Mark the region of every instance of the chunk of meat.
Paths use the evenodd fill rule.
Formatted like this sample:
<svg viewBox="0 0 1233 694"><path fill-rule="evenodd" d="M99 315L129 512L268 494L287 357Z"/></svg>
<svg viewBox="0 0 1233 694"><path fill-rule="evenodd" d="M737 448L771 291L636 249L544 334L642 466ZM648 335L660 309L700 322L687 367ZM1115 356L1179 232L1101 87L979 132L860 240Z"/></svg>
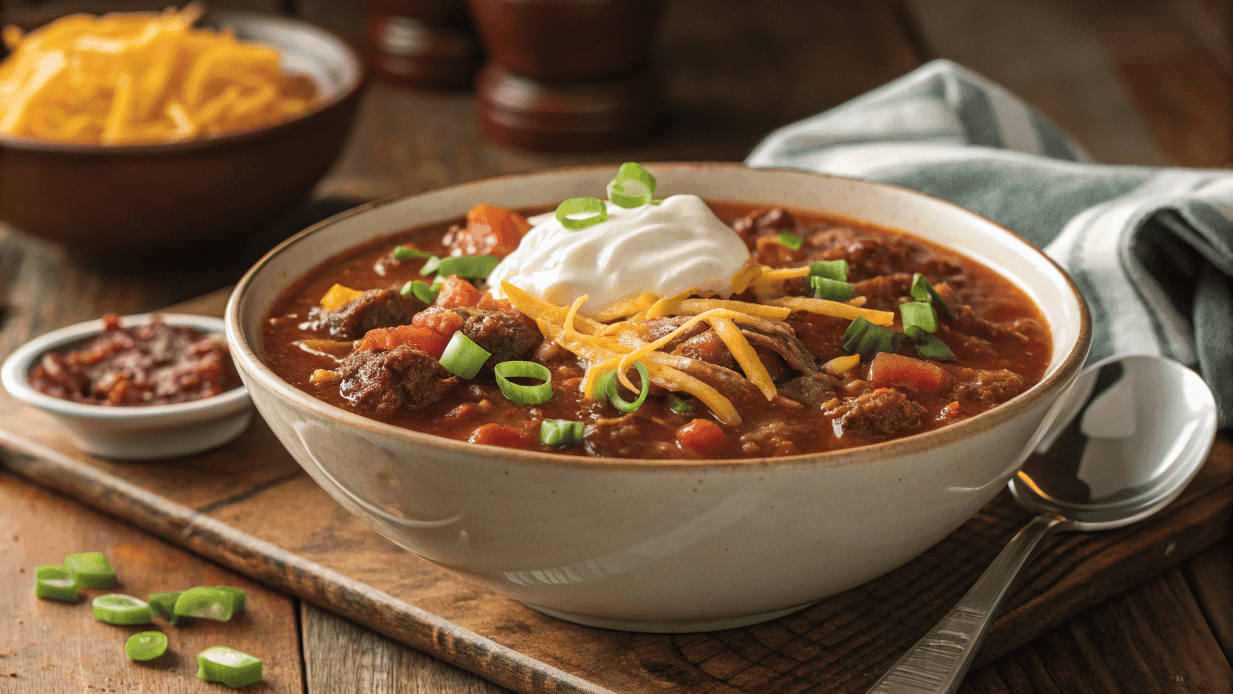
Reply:
<svg viewBox="0 0 1233 694"><path fill-rule="evenodd" d="M403 295L394 288L368 290L336 311L327 311L319 308L312 310L310 328L315 330L326 329L332 337L350 340L359 339L370 330L409 324L417 313L427 308L426 304L412 295Z"/></svg>
<svg viewBox="0 0 1233 694"><path fill-rule="evenodd" d="M902 303L901 299L912 300L910 290L914 274L900 272L888 275L877 276L869 279L854 283L854 295L867 297L865 308L887 311L893 311Z"/></svg>
<svg viewBox="0 0 1233 694"><path fill-rule="evenodd" d="M669 316L645 321L642 325L646 332L645 339L649 342L653 342L669 334L683 325L690 320L691 316ZM670 353L674 351L687 340L710 330L710 326L704 321L699 321L662 347L662 351Z"/></svg>
<svg viewBox="0 0 1233 694"><path fill-rule="evenodd" d="M459 330L476 344L492 354L486 364L491 366L504 361L523 359L539 346L543 338L536 323L523 314L511 314L502 311L463 307L449 309L465 320Z"/></svg>
<svg viewBox="0 0 1233 694"><path fill-rule="evenodd" d="M1021 393L1028 388L1022 376L1005 369L993 371L964 368L950 369L957 382L956 386L949 393L950 398L968 404L976 404L993 405L1007 400Z"/></svg>
<svg viewBox="0 0 1233 694"><path fill-rule="evenodd" d="M740 331L755 348L761 347L776 353L792 368L805 374L817 373L819 369L814 356L803 342L796 337L792 328L784 323L767 319L749 323L743 322L738 324Z"/></svg>
<svg viewBox="0 0 1233 694"><path fill-rule="evenodd" d="M897 390L885 388L880 388L850 400L843 401L825 412L834 417L837 437L849 431L876 436L890 436L904 428L918 426L926 409L919 403L909 400L905 394Z"/></svg>
<svg viewBox="0 0 1233 694"><path fill-rule="evenodd" d="M841 385L841 381L835 377L825 373L817 373L796 378L778 387L778 394L811 408L820 408L828 402L836 398L837 388Z"/></svg>
<svg viewBox="0 0 1233 694"><path fill-rule="evenodd" d="M415 410L437 401L457 385L458 379L438 363L437 359L425 353L402 345L390 351L355 351L344 360L337 371L341 379L340 395L366 412L380 416L388 416L402 409Z"/></svg>
<svg viewBox="0 0 1233 694"><path fill-rule="evenodd" d="M764 424L751 431L741 435L739 441L742 450L746 455L770 457L791 455L796 452L796 441L803 441L808 437L805 428L812 425L792 424L781 421L772 421Z"/></svg>
<svg viewBox="0 0 1233 694"><path fill-rule="evenodd" d="M737 366L736 362L723 340L712 330L707 330L682 342L671 353L677 355L697 359L729 369L735 370Z"/></svg>
<svg viewBox="0 0 1233 694"><path fill-rule="evenodd" d="M648 417L641 417L635 412L618 417L598 420L587 425L584 432L584 441L587 451L592 455L622 458L662 458L671 456L671 452L676 450L675 437L676 428Z"/></svg>

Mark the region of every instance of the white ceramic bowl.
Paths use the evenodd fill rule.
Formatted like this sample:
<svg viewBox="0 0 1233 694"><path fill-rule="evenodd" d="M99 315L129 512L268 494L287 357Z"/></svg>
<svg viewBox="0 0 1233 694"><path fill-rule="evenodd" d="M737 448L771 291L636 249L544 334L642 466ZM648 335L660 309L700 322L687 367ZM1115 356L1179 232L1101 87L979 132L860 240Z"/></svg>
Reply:
<svg viewBox="0 0 1233 694"><path fill-rule="evenodd" d="M0 378L6 390L17 400L52 414L65 426L73 443L86 453L119 460L147 460L186 456L221 446L239 436L251 423L253 412L252 403L245 388L239 387L212 397L178 404L128 407L110 407L80 403L49 396L29 386L28 374L45 352L74 349L102 331L102 320L92 320L52 331L26 343L11 354L0 369ZM221 333L224 323L215 317L161 313L166 324L189 326L203 333ZM146 324L154 314L123 316L122 325L130 327Z"/></svg>
<svg viewBox="0 0 1233 694"><path fill-rule="evenodd" d="M692 192L707 198L821 211L903 230L958 250L1012 279L1038 304L1050 325L1055 345L1044 380L1008 404L943 429L848 451L740 461L666 461L582 458L469 444L405 430L332 407L287 384L262 363L261 325L273 301L288 285L325 259L365 241L411 227L462 217L477 202L510 207L553 205L565 198L601 194L616 167L593 167L496 178L372 204L314 226L274 249L241 280L229 302L225 321L231 352L260 412L292 455L333 497L392 540L428 560L546 613L588 625L643 631L694 631L739 626L785 614L896 568L948 535L995 495L1016 470L1054 403L1078 375L1090 343L1089 317L1081 296L1064 272L1028 242L970 211L899 187L796 171L752 169L733 164L648 164L661 194Z"/></svg>

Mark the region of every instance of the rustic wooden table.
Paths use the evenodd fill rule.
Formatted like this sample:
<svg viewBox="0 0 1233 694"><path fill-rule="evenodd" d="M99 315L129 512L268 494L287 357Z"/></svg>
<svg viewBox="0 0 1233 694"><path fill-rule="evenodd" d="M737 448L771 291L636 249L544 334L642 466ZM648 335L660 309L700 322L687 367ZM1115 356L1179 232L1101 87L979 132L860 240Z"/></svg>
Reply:
<svg viewBox="0 0 1233 694"><path fill-rule="evenodd" d="M500 174L581 162L680 160L739 160L770 129L836 105L938 56L953 59L999 82L1037 106L1078 139L1097 160L1110 163L1215 167L1233 163L1233 6L1226 0L1026 0L1012 4L955 0L875 0L868 3L678 0L669 4L656 54L667 84L673 120L661 138L639 149L584 155L540 155L508 150L482 140L475 127L470 94L421 94L376 82L369 86L348 149L318 191L322 198L367 199ZM248 588L250 611L227 629L227 644L264 656L267 680L252 691L363 692L467 692L505 690L311 605L269 589L0 468L0 692L198 691L203 685L191 677L191 654L223 637L217 627L172 631L174 655L146 668L116 659L110 631L81 610L31 597L32 568L62 554L64 546L99 548L125 567L125 588L140 596L168 585L233 584ZM1233 542L1227 540L1081 615L969 675L962 692L1130 692L1233 691ZM258 255L305 220L300 219L213 257L189 258L179 266L143 271L100 267L10 229L0 229L1 356L38 333L110 312L138 314L233 283ZM217 2L222 5L292 10L354 39L364 21L358 3L322 0L282 2Z"/></svg>

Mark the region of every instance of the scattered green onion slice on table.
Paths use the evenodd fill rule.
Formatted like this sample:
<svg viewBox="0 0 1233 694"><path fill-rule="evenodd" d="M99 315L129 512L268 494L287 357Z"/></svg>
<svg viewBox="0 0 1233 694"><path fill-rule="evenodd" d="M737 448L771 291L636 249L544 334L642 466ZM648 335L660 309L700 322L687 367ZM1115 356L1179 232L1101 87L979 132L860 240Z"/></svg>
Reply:
<svg viewBox="0 0 1233 694"><path fill-rule="evenodd" d="M97 620L109 624L122 625L146 624L153 622L153 610L147 603L131 596L119 594L109 594L96 597L92 603L93 612Z"/></svg>
<svg viewBox="0 0 1233 694"><path fill-rule="evenodd" d="M494 368L494 373L498 385L503 394L512 402L523 405L533 405L545 402L552 398L553 394L551 379L551 372L545 365L528 361L508 361L497 364ZM511 378L530 378L539 379L544 382L533 385L524 385L512 382Z"/></svg>
<svg viewBox="0 0 1233 694"><path fill-rule="evenodd" d="M167 651L168 639L166 635L158 631L145 631L133 635L125 642L125 650L128 657L133 660L140 661L147 661L161 656Z"/></svg>
<svg viewBox="0 0 1233 694"><path fill-rule="evenodd" d="M873 324L862 317L857 317L841 337L841 346L851 354L860 354L863 360L870 360L879 352L897 352L905 336L901 333Z"/></svg>
<svg viewBox="0 0 1233 694"><path fill-rule="evenodd" d="M616 370L608 371L601 375L597 384L597 391L602 387L601 392L605 393L610 403L621 412L630 413L640 408L645 401L649 392L650 384L649 374L645 366L640 362L633 362L641 378L641 389L637 398L632 402L627 401L620 397L618 390L618 380Z"/></svg>
<svg viewBox="0 0 1233 694"><path fill-rule="evenodd" d="M197 657L199 668L197 675L198 679L219 682L235 688L243 687L262 680L262 661L250 655L228 647L216 646L200 652Z"/></svg>
<svg viewBox="0 0 1233 694"><path fill-rule="evenodd" d="M835 301L846 301L852 298L855 292L853 285L844 281L835 280L820 276L809 276L809 282L813 296L820 299Z"/></svg>
<svg viewBox="0 0 1233 694"><path fill-rule="evenodd" d="M929 303L921 301L914 301L899 305L904 331L909 332L912 327L916 327L928 333L936 332L938 328L937 315L933 306Z"/></svg>
<svg viewBox="0 0 1233 694"><path fill-rule="evenodd" d="M580 230L607 220L607 209L604 201L596 198L582 197L566 199L558 206L555 213L556 218L567 230ZM580 218L572 215L591 214Z"/></svg>
<svg viewBox="0 0 1233 694"><path fill-rule="evenodd" d="M956 358L955 354L944 342L934 335L930 334L917 326L913 326L906 329L907 334L913 338L918 355L926 359L948 360Z"/></svg>
<svg viewBox="0 0 1233 694"><path fill-rule="evenodd" d="M803 237L789 232L781 232L779 236L779 243L793 251L799 250L803 243Z"/></svg>
<svg viewBox="0 0 1233 694"><path fill-rule="evenodd" d="M35 595L40 598L45 598L73 602L78 599L78 579L73 571L62 566L44 565L35 568Z"/></svg>
<svg viewBox="0 0 1233 694"><path fill-rule="evenodd" d="M460 277L486 279L500 261L500 259L490 255L468 256L443 258L439 260L435 269L439 276L446 277L452 275L456 275Z"/></svg>
<svg viewBox="0 0 1233 694"><path fill-rule="evenodd" d="M421 251L404 245L399 245L395 247L393 254L396 259L403 260L407 260L421 258L428 258L433 256L433 254L425 251Z"/></svg>
<svg viewBox="0 0 1233 694"><path fill-rule="evenodd" d="M111 587L116 583L117 574L103 554L98 552L88 552L68 555L64 561L64 567L74 572L77 577L79 586L93 588Z"/></svg>
<svg viewBox="0 0 1233 694"><path fill-rule="evenodd" d="M148 595L147 601L155 612L165 618L174 626L181 626L191 623L192 618L187 616L174 615L174 607L177 600L184 591L171 591Z"/></svg>
<svg viewBox="0 0 1233 694"><path fill-rule="evenodd" d="M545 445L563 447L583 442L585 428L583 422L556 419L542 421L540 429L540 441Z"/></svg>
<svg viewBox="0 0 1233 694"><path fill-rule="evenodd" d="M440 291L422 280L413 280L404 284L400 291L403 296L412 295L421 301L431 305L435 300Z"/></svg>
<svg viewBox="0 0 1233 694"><path fill-rule="evenodd" d="M240 612L246 611L246 591L240 588L231 586L209 586L224 591L232 595L234 599L234 612Z"/></svg>
<svg viewBox="0 0 1233 694"><path fill-rule="evenodd" d="M847 260L836 260L811 262L809 277L820 277L836 281L846 282L849 270Z"/></svg>
<svg viewBox="0 0 1233 694"><path fill-rule="evenodd" d="M910 290L911 296L918 301L922 301L931 303L952 319L958 318L958 311L940 295L923 274L915 273Z"/></svg>
<svg viewBox="0 0 1233 694"><path fill-rule="evenodd" d="M175 616L186 617L203 618L221 621L228 621L236 611L238 600L236 595L231 591L215 586L202 586L183 591L176 601L173 610Z"/></svg>
<svg viewBox="0 0 1233 694"><path fill-rule="evenodd" d="M439 360L440 364L455 375L465 379L470 379L475 377L492 354L476 344L460 331L456 331L451 338Z"/></svg>
<svg viewBox="0 0 1233 694"><path fill-rule="evenodd" d="M623 208L636 208L653 202L653 197L657 184L655 177L640 165L634 162L626 162L621 165L615 178L608 184L607 189L609 200L614 204ZM641 188L643 192L639 194L630 193L626 187L631 183Z"/></svg>

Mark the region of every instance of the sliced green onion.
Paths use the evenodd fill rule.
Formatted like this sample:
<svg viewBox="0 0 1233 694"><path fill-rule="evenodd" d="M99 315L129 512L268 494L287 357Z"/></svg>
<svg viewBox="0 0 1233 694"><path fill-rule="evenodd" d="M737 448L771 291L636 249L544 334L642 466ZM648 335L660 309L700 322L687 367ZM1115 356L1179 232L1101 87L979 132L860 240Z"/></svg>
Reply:
<svg viewBox="0 0 1233 694"><path fill-rule="evenodd" d="M490 255L478 255L474 256L454 257L439 259L436 270L439 276L445 276L456 275L460 277L486 279L500 261L500 259Z"/></svg>
<svg viewBox="0 0 1233 694"><path fill-rule="evenodd" d="M426 276L437 272L438 266L441 260L438 256L430 255L420 270L421 275Z"/></svg>
<svg viewBox="0 0 1233 694"><path fill-rule="evenodd" d="M555 215L557 220L568 230L580 230L607 220L607 209L604 201L594 198L583 197L567 199L558 206ZM593 213L585 217L578 218L570 215L586 214L584 213Z"/></svg>
<svg viewBox="0 0 1233 694"><path fill-rule="evenodd" d="M226 592L232 595L234 599L234 606L235 612L241 612L246 611L246 591L240 588L231 586L210 586Z"/></svg>
<svg viewBox="0 0 1233 694"><path fill-rule="evenodd" d="M928 280L920 273L915 273L910 290L911 296L916 300L932 303L951 319L958 319L958 311L940 295Z"/></svg>
<svg viewBox="0 0 1233 694"><path fill-rule="evenodd" d="M222 646L217 646L206 649L197 655L199 667L197 678L202 680L220 682L234 688L244 687L262 680L262 660L237 650Z"/></svg>
<svg viewBox="0 0 1233 694"><path fill-rule="evenodd" d="M465 379L471 379L477 374L492 354L476 344L460 331L456 331L453 335L439 360L440 364L455 375Z"/></svg>
<svg viewBox="0 0 1233 694"><path fill-rule="evenodd" d="M117 575L105 556L98 552L89 552L69 555L64 559L64 567L70 570L77 576L78 584L83 587L94 588L110 587L116 584Z"/></svg>
<svg viewBox="0 0 1233 694"><path fill-rule="evenodd" d="M43 598L74 602L78 599L78 580L73 571L62 566L45 565L35 568L35 596Z"/></svg>
<svg viewBox="0 0 1233 694"><path fill-rule="evenodd" d="M438 275L434 277L433 281L430 286L430 289L435 292L439 293L440 289L444 282L445 277L441 275Z"/></svg>
<svg viewBox="0 0 1233 694"><path fill-rule="evenodd" d="M407 260L421 258L431 258L434 254L402 245L395 246L393 254L396 259L403 260Z"/></svg>
<svg viewBox="0 0 1233 694"><path fill-rule="evenodd" d="M92 603L92 609L96 619L101 622L118 625L146 624L153 622L153 610L147 603L131 596L116 594L97 596Z"/></svg>
<svg viewBox="0 0 1233 694"><path fill-rule="evenodd" d="M907 334L915 341L915 348L919 356L926 359L948 360L957 358L952 350L940 339L916 326L907 329Z"/></svg>
<svg viewBox="0 0 1233 694"><path fill-rule="evenodd" d="M583 441L585 428L583 422L556 419L542 421L540 431L540 441L545 445L562 447L577 444Z"/></svg>
<svg viewBox="0 0 1233 694"><path fill-rule="evenodd" d="M493 369L499 388L506 397L513 402L524 405L534 405L548 401L553 395L550 370L544 365L528 361L508 361L497 364ZM523 385L512 382L510 378L529 378L540 379L544 382L534 385Z"/></svg>
<svg viewBox="0 0 1233 694"><path fill-rule="evenodd" d="M846 301L854 297L854 285L843 281L835 280L820 276L810 276L809 281L813 296L817 298L835 301Z"/></svg>
<svg viewBox="0 0 1233 694"><path fill-rule="evenodd" d="M203 618L221 621L228 621L237 610L238 599L234 592L215 586L193 587L183 592L177 599L172 612L175 616L186 617Z"/></svg>
<svg viewBox="0 0 1233 694"><path fill-rule="evenodd" d="M847 260L839 259L841 260L822 261L810 263L810 277L821 277L837 281L846 281L849 271Z"/></svg>
<svg viewBox="0 0 1233 694"><path fill-rule="evenodd" d="M841 338L841 346L850 353L860 354L863 360L870 360L879 352L897 352L905 336L901 333L871 323L862 317L858 317L848 328Z"/></svg>
<svg viewBox="0 0 1233 694"><path fill-rule="evenodd" d="M168 639L166 635L158 631L145 631L133 635L126 641L125 650L128 657L133 660L140 661L147 661L161 656L167 651Z"/></svg>
<svg viewBox="0 0 1233 694"><path fill-rule="evenodd" d="M900 310L904 332L910 332L911 327L916 327L928 333L936 332L938 328L937 315L933 306L929 303L921 301L906 302L900 305Z"/></svg>
<svg viewBox="0 0 1233 694"><path fill-rule="evenodd" d="M427 283L420 280L411 280L404 285L399 292L403 295L412 295L421 301L430 305L435 302L439 291Z"/></svg>
<svg viewBox="0 0 1233 694"><path fill-rule="evenodd" d="M803 237L798 235L787 232L781 232L779 236L779 243L793 251L799 250L803 243Z"/></svg>
<svg viewBox="0 0 1233 694"><path fill-rule="evenodd" d="M675 396L670 396L668 399L668 408L674 412L681 414L692 414L696 411L696 407L691 403Z"/></svg>
<svg viewBox="0 0 1233 694"><path fill-rule="evenodd" d="M630 413L640 408L645 401L650 389L650 383L649 374L645 366L640 362L633 362L641 378L641 390L637 398L632 402L627 401L620 397L618 390L618 380L616 371L608 371L600 376L596 386L597 391L601 388L612 405L621 412Z"/></svg>
<svg viewBox="0 0 1233 694"><path fill-rule="evenodd" d="M187 616L174 615L174 607L177 600L184 591L173 591L167 592L152 594L148 596L147 601L155 612L157 614L165 618L174 626L180 626L188 624L192 622L192 618Z"/></svg>
<svg viewBox="0 0 1233 694"><path fill-rule="evenodd" d="M655 177L636 162L626 162L621 165L615 178L608 184L607 189L609 200L614 204L623 208L636 208L654 202L653 197L657 184ZM635 184L641 188L643 192L639 194L633 194L628 191L626 186L631 183Z"/></svg>

